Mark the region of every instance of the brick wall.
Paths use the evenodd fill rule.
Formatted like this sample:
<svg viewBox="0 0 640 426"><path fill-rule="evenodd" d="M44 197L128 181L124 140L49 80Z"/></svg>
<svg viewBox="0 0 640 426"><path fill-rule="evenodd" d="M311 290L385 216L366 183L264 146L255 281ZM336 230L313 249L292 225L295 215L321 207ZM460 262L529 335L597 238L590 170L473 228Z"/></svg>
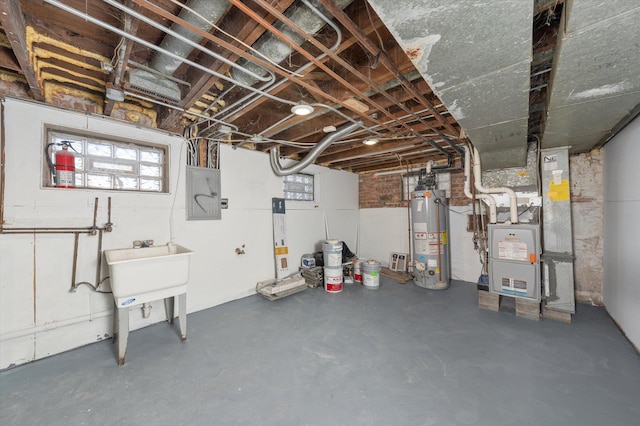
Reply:
<svg viewBox="0 0 640 426"><path fill-rule="evenodd" d="M403 174L393 174L377 176L373 174L360 175L359 180L359 208L365 208L396 207L407 207L407 202L402 200L402 178Z"/></svg>
<svg viewBox="0 0 640 426"><path fill-rule="evenodd" d="M471 201L464 193L464 171L459 171L457 172L451 172L451 197L448 203L452 206L464 206L469 205Z"/></svg>
<svg viewBox="0 0 640 426"><path fill-rule="evenodd" d="M14 97L14 98L31 99L29 92L28 86L25 80L19 78L13 75L0 73L0 95Z"/></svg>
<svg viewBox="0 0 640 426"><path fill-rule="evenodd" d="M399 172L396 174L390 174L377 176L373 174L360 175L359 180L359 208L407 207L407 202L402 200L402 178L407 174ZM464 174L462 170L455 172L450 172L451 178L451 197L449 201L451 206L462 206L469 205L470 201L464 194Z"/></svg>
<svg viewBox="0 0 640 426"><path fill-rule="evenodd" d="M46 82L44 92L46 100L55 106L68 109L90 113L98 114L102 113L103 100L101 96L94 95L84 91Z"/></svg>

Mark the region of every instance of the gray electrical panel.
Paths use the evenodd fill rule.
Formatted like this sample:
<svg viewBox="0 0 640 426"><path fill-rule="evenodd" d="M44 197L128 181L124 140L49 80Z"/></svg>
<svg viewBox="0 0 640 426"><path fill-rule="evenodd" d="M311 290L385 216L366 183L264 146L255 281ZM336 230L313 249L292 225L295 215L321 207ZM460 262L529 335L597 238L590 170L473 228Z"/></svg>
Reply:
<svg viewBox="0 0 640 426"><path fill-rule="evenodd" d="M540 225L522 224L490 224L488 228L489 234L489 273L490 293L505 295L538 301L541 299L540 282L540 257L541 253L540 238Z"/></svg>

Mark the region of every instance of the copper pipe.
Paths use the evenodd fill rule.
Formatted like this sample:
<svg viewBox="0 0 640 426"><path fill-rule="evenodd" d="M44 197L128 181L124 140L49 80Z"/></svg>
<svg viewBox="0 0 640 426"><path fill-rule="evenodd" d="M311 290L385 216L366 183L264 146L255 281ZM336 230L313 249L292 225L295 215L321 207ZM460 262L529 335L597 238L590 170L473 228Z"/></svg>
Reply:
<svg viewBox="0 0 640 426"><path fill-rule="evenodd" d="M70 291L73 292L76 290L75 281L76 281L77 261L78 254L79 236L79 232L75 232L74 235L74 244L73 265L72 269L71 286Z"/></svg>
<svg viewBox="0 0 640 426"><path fill-rule="evenodd" d="M438 274L438 282L442 282L442 274L441 253L442 249L441 240L441 232L440 215L440 211L441 203L440 198L437 198L433 201L436 206L436 214L438 246L437 256Z"/></svg>
<svg viewBox="0 0 640 426"><path fill-rule="evenodd" d="M21 231L28 231L32 233L35 232L40 233L38 232L57 231L65 231L69 233L77 232L90 232L92 227L61 227L57 228L49 227L17 227L15 228L4 228L2 232Z"/></svg>
<svg viewBox="0 0 640 426"><path fill-rule="evenodd" d="M411 208L412 204L411 199L411 192L409 184L410 174L410 162L406 161L407 171L407 210L408 240L409 258L407 262L407 269L403 272L408 272L408 265L413 265L413 242L412 237ZM402 182L402 175L401 180Z"/></svg>
<svg viewBox="0 0 640 426"><path fill-rule="evenodd" d="M98 235L98 240L97 259L96 280L95 289L97 290L101 283L100 278L101 274L102 254L102 244L103 230L99 228Z"/></svg>
<svg viewBox="0 0 640 426"><path fill-rule="evenodd" d="M3 228L0 234L10 235L11 234L76 234L74 233L83 234L92 234L93 231L85 229L81 230L72 228L66 229L63 228L59 229L30 228L23 228L11 229Z"/></svg>

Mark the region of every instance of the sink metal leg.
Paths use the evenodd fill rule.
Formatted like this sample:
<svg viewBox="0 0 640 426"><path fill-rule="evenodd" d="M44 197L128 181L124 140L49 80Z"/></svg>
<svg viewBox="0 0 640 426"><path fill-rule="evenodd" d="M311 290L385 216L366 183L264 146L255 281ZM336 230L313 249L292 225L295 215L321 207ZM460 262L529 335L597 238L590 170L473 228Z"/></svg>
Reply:
<svg viewBox="0 0 640 426"><path fill-rule="evenodd" d="M124 365L128 339L129 331L129 310L128 306L123 308L117 308L118 334L117 344L118 356L118 365L120 366Z"/></svg>
<svg viewBox="0 0 640 426"><path fill-rule="evenodd" d="M165 311L165 313L167 320L169 324L173 324L174 320L175 312L174 304L175 305L174 301L174 297L168 297L164 299Z"/></svg>
<svg viewBox="0 0 640 426"><path fill-rule="evenodd" d="M177 296L179 305L179 316L180 330L182 341L186 341L187 337L186 333L187 331L186 316L187 316L186 309L186 292Z"/></svg>
<svg viewBox="0 0 640 426"><path fill-rule="evenodd" d="M112 343L116 343L116 342L118 338L118 313L117 315L118 308L114 301L113 320L112 339Z"/></svg>

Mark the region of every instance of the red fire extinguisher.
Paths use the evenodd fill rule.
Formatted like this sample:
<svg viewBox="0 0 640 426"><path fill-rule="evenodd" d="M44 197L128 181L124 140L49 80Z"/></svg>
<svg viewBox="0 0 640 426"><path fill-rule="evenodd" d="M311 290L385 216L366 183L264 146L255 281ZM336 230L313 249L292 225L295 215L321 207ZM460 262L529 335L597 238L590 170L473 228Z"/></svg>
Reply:
<svg viewBox="0 0 640 426"><path fill-rule="evenodd" d="M75 188L75 155L69 151L69 148L73 149L70 142L65 141L61 143L52 143L47 145L46 154L49 167L54 177L54 183L57 188ZM55 165L52 161L49 152L49 147L53 145L63 146L61 150L55 152Z"/></svg>

